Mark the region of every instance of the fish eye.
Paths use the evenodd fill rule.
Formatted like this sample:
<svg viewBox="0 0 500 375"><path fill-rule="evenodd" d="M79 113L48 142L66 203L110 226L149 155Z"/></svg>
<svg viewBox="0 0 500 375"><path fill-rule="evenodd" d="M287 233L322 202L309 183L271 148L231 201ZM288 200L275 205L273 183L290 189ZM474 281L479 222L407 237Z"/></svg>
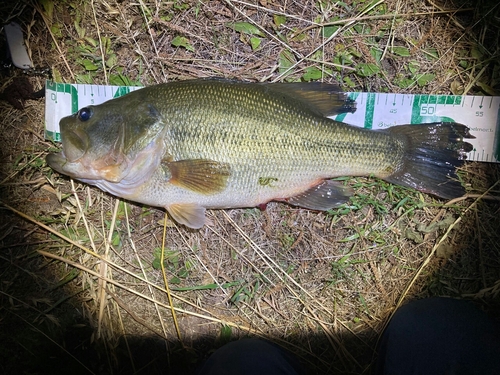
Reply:
<svg viewBox="0 0 500 375"><path fill-rule="evenodd" d="M80 121L85 121L89 120L92 116L93 112L91 108L86 107L79 109L77 116Z"/></svg>

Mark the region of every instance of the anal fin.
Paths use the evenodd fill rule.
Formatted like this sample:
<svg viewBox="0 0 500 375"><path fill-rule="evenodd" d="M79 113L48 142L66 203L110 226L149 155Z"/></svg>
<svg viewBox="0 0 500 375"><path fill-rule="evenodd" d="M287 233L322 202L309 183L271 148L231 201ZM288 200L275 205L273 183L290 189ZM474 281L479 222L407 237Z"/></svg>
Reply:
<svg viewBox="0 0 500 375"><path fill-rule="evenodd" d="M315 210L325 211L339 206L349 200L349 198L353 193L352 189L332 180L326 180L298 195L289 198L285 200L287 203L304 208Z"/></svg>

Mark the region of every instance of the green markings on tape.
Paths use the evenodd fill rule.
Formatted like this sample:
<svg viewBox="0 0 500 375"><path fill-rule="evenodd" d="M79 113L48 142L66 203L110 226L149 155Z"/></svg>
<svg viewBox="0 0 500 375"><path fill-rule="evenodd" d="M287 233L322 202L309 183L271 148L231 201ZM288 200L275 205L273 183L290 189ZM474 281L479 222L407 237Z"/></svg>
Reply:
<svg viewBox="0 0 500 375"><path fill-rule="evenodd" d="M61 83L57 83L50 81L46 81L46 89L51 91L49 100L53 100L57 104L57 94L60 93L71 94L71 110L73 114L79 110L78 99L78 93L77 88L70 84Z"/></svg>
<svg viewBox="0 0 500 375"><path fill-rule="evenodd" d="M438 122L454 122L453 118L438 116L436 114L436 109L438 105L461 105L462 101L462 97L450 95L420 95L414 95L414 97L412 109L411 124Z"/></svg>
<svg viewBox="0 0 500 375"><path fill-rule="evenodd" d="M364 125L364 128L368 129L372 129L373 120L374 114L376 97L376 93L369 93L367 94L366 113Z"/></svg>

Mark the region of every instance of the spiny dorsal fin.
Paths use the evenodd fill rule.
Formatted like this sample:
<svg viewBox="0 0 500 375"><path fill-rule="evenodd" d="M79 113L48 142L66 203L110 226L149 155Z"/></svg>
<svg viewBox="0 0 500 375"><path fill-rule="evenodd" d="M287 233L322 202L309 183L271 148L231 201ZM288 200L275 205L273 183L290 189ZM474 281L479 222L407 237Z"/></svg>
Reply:
<svg viewBox="0 0 500 375"><path fill-rule="evenodd" d="M177 186L206 195L214 194L222 191L226 187L227 179L230 174L230 168L228 164L205 159L190 159L163 163L170 170L171 176L169 182Z"/></svg>
<svg viewBox="0 0 500 375"><path fill-rule="evenodd" d="M312 110L326 117L348 112L353 113L356 111L356 102L348 97L341 89L338 85L319 82L293 82L291 83L263 83L272 91L286 95L303 102Z"/></svg>
<svg viewBox="0 0 500 375"><path fill-rule="evenodd" d="M350 188L342 185L336 181L326 180L298 195L287 199L285 201L292 205L299 206L304 208L323 211L340 206L342 204L348 201L353 192Z"/></svg>
<svg viewBox="0 0 500 375"><path fill-rule="evenodd" d="M258 85L276 94L285 95L301 102L311 110L321 115L326 117L344 113L354 113L356 110L356 102L348 97L337 84L331 84L320 82L304 82L268 83L270 82L256 83L246 82L214 77L216 78L210 78L198 80L200 82L206 81L217 82L239 85Z"/></svg>

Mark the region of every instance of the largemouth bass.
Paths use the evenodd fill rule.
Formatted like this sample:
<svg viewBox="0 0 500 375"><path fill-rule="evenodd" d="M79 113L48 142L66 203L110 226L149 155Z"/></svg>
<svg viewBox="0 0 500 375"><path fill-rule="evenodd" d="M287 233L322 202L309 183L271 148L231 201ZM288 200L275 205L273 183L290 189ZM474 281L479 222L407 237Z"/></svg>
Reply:
<svg viewBox="0 0 500 375"><path fill-rule="evenodd" d="M355 104L343 94L338 86L320 83L289 83L263 84L211 79L182 81L146 87L100 105L86 107L60 121L63 152L47 155L47 162L56 171L97 187L116 196L148 205L164 207L176 221L191 228L201 228L205 222L205 210L257 206L275 200L314 210L328 210L349 200L352 190L328 179L341 176L376 176L392 183L406 186L444 198L461 196L464 190L456 178L456 170L472 147L464 138L472 138L467 127L456 123L436 123L417 125L403 125L375 131L363 129L332 120L326 116L355 109Z"/></svg>

